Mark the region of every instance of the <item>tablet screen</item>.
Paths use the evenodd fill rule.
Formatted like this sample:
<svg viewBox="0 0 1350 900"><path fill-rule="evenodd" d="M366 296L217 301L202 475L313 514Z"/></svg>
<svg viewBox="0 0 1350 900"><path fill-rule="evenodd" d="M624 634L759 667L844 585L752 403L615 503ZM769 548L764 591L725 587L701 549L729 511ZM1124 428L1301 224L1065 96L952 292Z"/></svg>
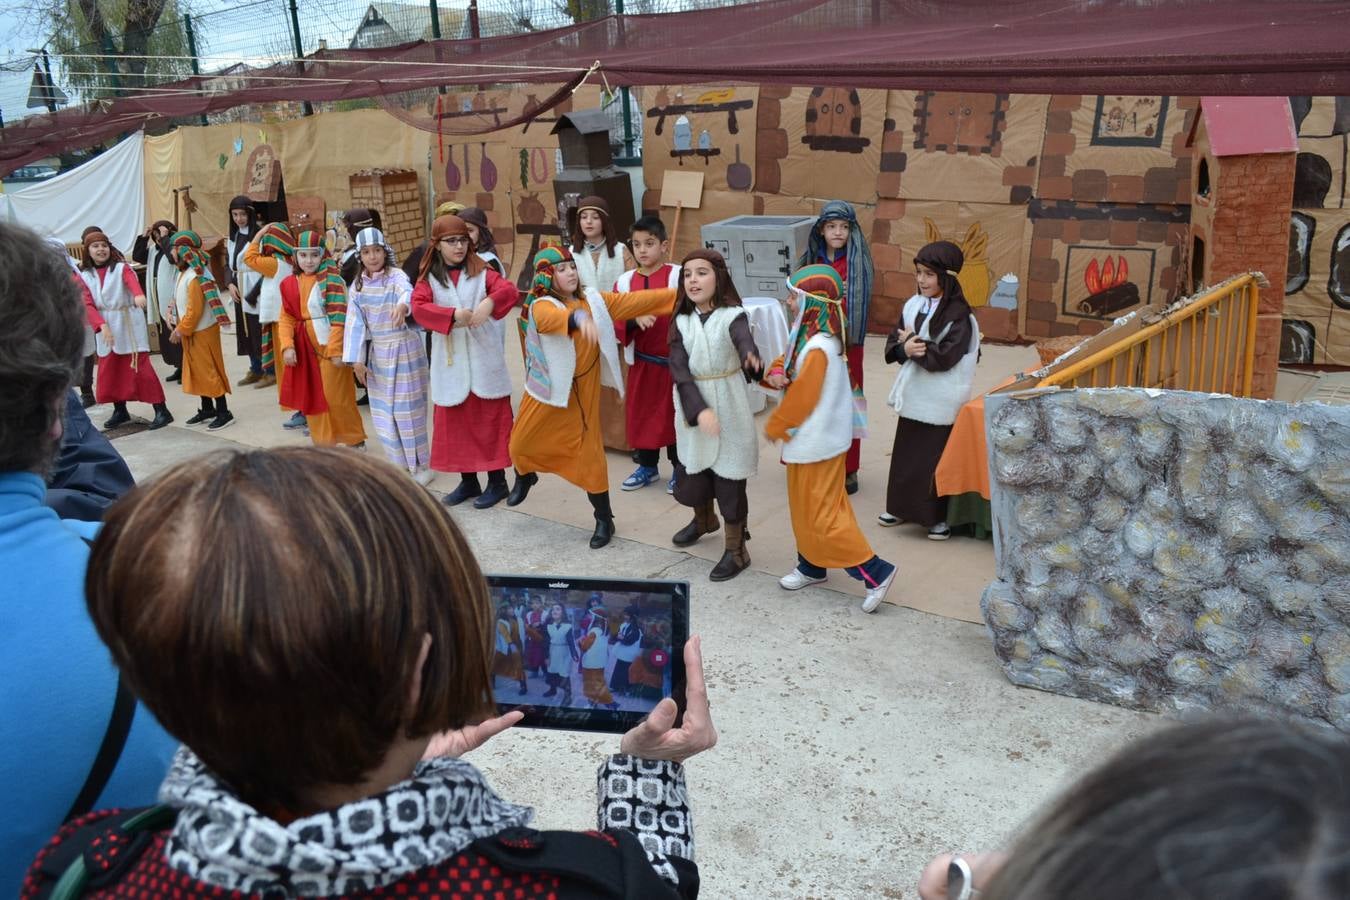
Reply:
<svg viewBox="0 0 1350 900"><path fill-rule="evenodd" d="M673 696L683 709L683 647L688 635L688 582L487 575L493 607L493 689L500 712L519 709L526 713L522 725L621 733L638 723L663 697Z"/></svg>

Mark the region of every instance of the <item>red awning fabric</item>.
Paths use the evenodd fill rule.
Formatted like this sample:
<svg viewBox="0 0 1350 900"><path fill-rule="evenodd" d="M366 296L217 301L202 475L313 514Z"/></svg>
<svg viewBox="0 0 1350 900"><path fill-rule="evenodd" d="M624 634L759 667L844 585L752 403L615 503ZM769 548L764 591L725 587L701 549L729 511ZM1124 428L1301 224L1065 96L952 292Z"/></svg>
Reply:
<svg viewBox="0 0 1350 900"><path fill-rule="evenodd" d="M193 116L272 100L335 100L368 97L438 86L489 83L577 83L596 63L608 84L773 83L867 88L1032 93L1244 96L1350 95L1350 4L1344 0L813 0L768 0L756 3L659 15L611 17L555 30L466 41L421 42L376 50L323 51L301 63L290 62L248 72L242 86L220 87L231 76L191 78L92 106L29 117L0 131L0 174L59 151L89 146L160 117ZM502 126L459 119L444 131L463 134Z"/></svg>

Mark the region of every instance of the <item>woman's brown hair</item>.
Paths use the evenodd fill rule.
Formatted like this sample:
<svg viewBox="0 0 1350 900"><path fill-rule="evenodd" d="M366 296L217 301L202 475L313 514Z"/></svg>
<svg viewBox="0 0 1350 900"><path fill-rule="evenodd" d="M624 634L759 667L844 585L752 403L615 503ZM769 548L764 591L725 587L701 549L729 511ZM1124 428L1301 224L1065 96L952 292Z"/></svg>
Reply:
<svg viewBox="0 0 1350 900"><path fill-rule="evenodd" d="M479 721L493 710L490 670L492 617L486 583L467 541L439 502L390 464L345 449L305 447L210 455L181 463L131 492L110 510L92 552L86 583L87 605L97 628L131 687L168 731L188 746L249 804L302 811L307 793L318 785L359 784L402 734L414 739ZM425 634L432 638L416 705L408 716L409 696Z"/></svg>
<svg viewBox="0 0 1350 900"><path fill-rule="evenodd" d="M714 308L728 306L742 307L742 300L735 286L724 258L720 252L707 248L699 248L688 253L682 263L682 269L695 260L705 261L712 266L716 278L715 293L712 304ZM675 328L674 317L685 314L692 314L696 312L696 305L686 292L682 271L677 288L675 308L672 318L672 329Z"/></svg>

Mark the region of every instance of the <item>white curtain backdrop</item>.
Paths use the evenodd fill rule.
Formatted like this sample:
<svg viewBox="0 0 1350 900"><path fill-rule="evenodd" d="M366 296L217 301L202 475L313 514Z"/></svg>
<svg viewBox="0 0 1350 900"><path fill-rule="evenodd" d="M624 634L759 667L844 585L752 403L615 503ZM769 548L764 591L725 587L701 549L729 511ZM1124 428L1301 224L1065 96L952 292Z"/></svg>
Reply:
<svg viewBox="0 0 1350 900"><path fill-rule="evenodd" d="M27 226L44 235L53 235L68 243L77 243L84 228L91 225L99 226L123 253L129 255L135 238L145 230L145 187L143 169L143 135L138 131L96 158L62 174L12 193L0 194L0 218Z"/></svg>

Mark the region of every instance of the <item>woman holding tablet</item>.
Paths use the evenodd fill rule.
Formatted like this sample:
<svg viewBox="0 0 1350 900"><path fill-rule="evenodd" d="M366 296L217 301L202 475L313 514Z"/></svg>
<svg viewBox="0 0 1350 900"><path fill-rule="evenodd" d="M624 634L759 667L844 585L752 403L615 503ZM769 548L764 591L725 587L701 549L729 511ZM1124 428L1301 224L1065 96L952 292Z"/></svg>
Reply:
<svg viewBox="0 0 1350 900"><path fill-rule="evenodd" d="M470 877L486 897L520 887L556 895L590 894L591 885L619 877L624 896L694 897L698 886L682 762L715 744L696 637L685 644L688 699L681 728L675 728L676 702L664 699L600 766L597 832L536 832L528 828L534 810L500 797L464 755L520 719L518 712L492 717L493 614L487 584L462 533L437 499L385 461L335 448L296 448L196 457L137 487L109 511L90 560L87 596L91 616L127 684L182 746L161 789L162 810L95 813L63 831L38 858L25 885L25 897L48 891L66 870L54 860L109 841L123 850L117 868L97 872L100 891L157 883L161 893L311 896L435 893L437 885ZM641 797L612 789L640 778L661 788ZM640 834L627 823L657 823ZM162 528L171 513L182 528Z"/></svg>

